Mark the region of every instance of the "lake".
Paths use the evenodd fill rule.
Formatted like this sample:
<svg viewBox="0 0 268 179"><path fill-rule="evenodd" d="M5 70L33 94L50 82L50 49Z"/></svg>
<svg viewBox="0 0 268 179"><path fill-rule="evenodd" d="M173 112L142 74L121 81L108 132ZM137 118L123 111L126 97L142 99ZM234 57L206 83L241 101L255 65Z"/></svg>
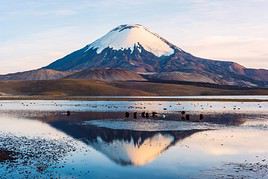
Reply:
<svg viewBox="0 0 268 179"><path fill-rule="evenodd" d="M84 101L44 100L0 100L0 174L2 178L119 178L249 178L268 178L268 102L264 101L260 102L200 101L144 101L135 101Z"/></svg>

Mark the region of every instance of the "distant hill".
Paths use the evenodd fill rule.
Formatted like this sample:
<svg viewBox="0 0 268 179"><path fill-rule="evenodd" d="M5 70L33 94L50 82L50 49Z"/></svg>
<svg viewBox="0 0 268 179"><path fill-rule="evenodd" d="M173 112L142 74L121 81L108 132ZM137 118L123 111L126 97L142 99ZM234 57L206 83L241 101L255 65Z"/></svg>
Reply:
<svg viewBox="0 0 268 179"><path fill-rule="evenodd" d="M66 78L75 79L85 79L92 80L111 81L145 81L145 79L140 75L134 72L120 69L86 69L66 77Z"/></svg>
<svg viewBox="0 0 268 179"><path fill-rule="evenodd" d="M15 73L4 75L0 75L0 80L52 80L64 78L66 76L72 74L71 72L55 71L57 70L47 69L36 69L38 70L34 70L28 71Z"/></svg>
<svg viewBox="0 0 268 179"><path fill-rule="evenodd" d="M54 97L83 96L153 96L162 96L195 95L268 95L268 89L250 88L242 88L230 86L224 86L224 87L215 85L199 83L193 83L185 84L185 82L181 84L173 84L169 82L137 82L125 81L109 82L90 80L64 79L59 80L49 80L27 81L0 81L0 96L42 96L47 99L49 96Z"/></svg>

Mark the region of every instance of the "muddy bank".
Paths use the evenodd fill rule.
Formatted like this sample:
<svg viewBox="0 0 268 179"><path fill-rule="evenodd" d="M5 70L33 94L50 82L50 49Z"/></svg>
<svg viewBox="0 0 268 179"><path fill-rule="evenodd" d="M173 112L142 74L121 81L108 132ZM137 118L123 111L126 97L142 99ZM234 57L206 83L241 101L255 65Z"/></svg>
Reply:
<svg viewBox="0 0 268 179"><path fill-rule="evenodd" d="M15 153L14 152L3 149L0 148L0 162L9 161L16 159L15 158Z"/></svg>
<svg viewBox="0 0 268 179"><path fill-rule="evenodd" d="M51 172L48 170L51 168L55 168L57 163L63 159L69 153L74 152L76 149L74 143L68 139L45 139L37 137L30 138L30 137L17 136L3 133L0 132L0 175L9 178L14 178L18 175L24 177L29 177L41 178L41 176L50 176Z"/></svg>
<svg viewBox="0 0 268 179"><path fill-rule="evenodd" d="M252 178L256 179L263 178L267 178L268 176L268 163L266 158L260 158L257 156L255 157L259 158L258 160L254 162L250 162L246 160L242 163L227 163L222 166L218 168L214 168L209 171L204 171L201 175L202 177L209 178Z"/></svg>
<svg viewBox="0 0 268 179"><path fill-rule="evenodd" d="M84 101L142 101L193 101L213 101L234 102L267 102L268 100L268 99L257 99L245 98L241 99L229 97L227 98L222 98L218 96L215 96L215 98L207 98L206 96L198 98L192 97L191 99L191 96L185 97L179 97L177 98L172 96L168 97L162 96L145 96L141 98L142 97L128 96L130 97L122 96L117 96L119 97L113 96L59 96L39 95L35 95L29 96L25 95L19 96L9 96L5 95L1 96L0 94L0 100L63 100Z"/></svg>

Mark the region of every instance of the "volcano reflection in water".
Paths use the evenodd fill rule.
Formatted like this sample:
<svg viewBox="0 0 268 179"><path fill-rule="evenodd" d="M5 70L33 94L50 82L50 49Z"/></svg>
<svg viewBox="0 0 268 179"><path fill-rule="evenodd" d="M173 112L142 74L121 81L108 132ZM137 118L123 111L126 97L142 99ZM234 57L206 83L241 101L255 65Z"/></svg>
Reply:
<svg viewBox="0 0 268 179"><path fill-rule="evenodd" d="M76 124L57 121L50 124L54 127L79 140L92 147L96 150L102 153L110 159L116 163L123 166L128 165L138 166L142 166L156 159L160 154L168 149L172 146L176 144L178 141L190 136L195 133L202 130L175 131L137 131L120 129L114 129L99 127L92 125L83 125L76 123Z"/></svg>

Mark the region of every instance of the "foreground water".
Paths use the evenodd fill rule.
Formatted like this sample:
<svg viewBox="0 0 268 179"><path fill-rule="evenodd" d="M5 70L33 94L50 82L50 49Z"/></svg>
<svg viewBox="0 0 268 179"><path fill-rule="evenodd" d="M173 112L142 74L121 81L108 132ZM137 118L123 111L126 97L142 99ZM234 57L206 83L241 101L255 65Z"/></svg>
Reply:
<svg viewBox="0 0 268 179"><path fill-rule="evenodd" d="M107 102L55 101L0 101L0 159L3 152L9 152L11 158L0 160L0 174L2 178L106 178L241 178L268 178L268 107L267 102L163 102L156 101L152 102ZM141 111L149 112L154 111L158 112L158 117L145 119L140 116ZM184 110L191 115L190 121L181 121L180 110ZM134 111L138 111L138 119L132 119ZM124 111L130 111L130 118L125 118ZM197 120L201 112L205 116L201 121ZM67 110L72 111L70 116L65 115Z"/></svg>

